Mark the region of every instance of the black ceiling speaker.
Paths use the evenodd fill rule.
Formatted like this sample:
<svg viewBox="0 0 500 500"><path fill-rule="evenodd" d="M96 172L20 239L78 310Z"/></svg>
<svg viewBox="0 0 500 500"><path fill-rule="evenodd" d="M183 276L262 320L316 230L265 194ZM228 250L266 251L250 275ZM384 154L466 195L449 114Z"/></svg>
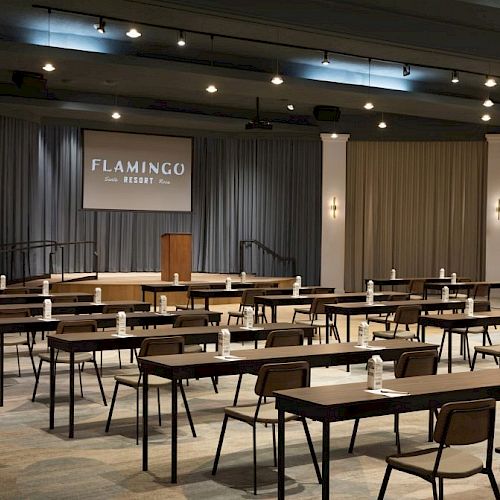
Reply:
<svg viewBox="0 0 500 500"><path fill-rule="evenodd" d="M256 116L250 121L245 125L245 129L248 130L258 129L267 130L272 130L273 126L268 120L262 119L261 120L260 115L259 96L256 99Z"/></svg>
<svg viewBox="0 0 500 500"><path fill-rule="evenodd" d="M341 112L340 108L335 106L318 105L314 107L313 112L315 119L319 121L323 121L338 122L340 118Z"/></svg>

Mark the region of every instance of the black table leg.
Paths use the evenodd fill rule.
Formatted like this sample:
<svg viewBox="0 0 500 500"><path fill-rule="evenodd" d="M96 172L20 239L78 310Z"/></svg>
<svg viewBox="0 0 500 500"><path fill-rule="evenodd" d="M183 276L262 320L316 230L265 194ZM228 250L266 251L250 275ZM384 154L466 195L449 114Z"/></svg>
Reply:
<svg viewBox="0 0 500 500"><path fill-rule="evenodd" d="M329 341L330 325L330 313L326 313L326 342L328 345Z"/></svg>
<svg viewBox="0 0 500 500"><path fill-rule="evenodd" d="M207 295L205 298L205 310L209 310L209 298Z"/></svg>
<svg viewBox="0 0 500 500"><path fill-rule="evenodd" d="M55 349L52 347L50 347L50 397L49 420L49 428L54 430L55 410L55 385L56 381L55 376L56 378L55 361Z"/></svg>
<svg viewBox="0 0 500 500"><path fill-rule="evenodd" d="M70 380L69 387L70 397L69 418L69 438L74 438L74 379L74 353L72 350L70 353Z"/></svg>
<svg viewBox="0 0 500 500"><path fill-rule="evenodd" d="M450 329L447 333L448 333L448 373L452 373L452 333Z"/></svg>
<svg viewBox="0 0 500 500"><path fill-rule="evenodd" d="M330 463L330 423L324 420L323 425L322 454L322 500L329 500L329 487L330 479L329 481Z"/></svg>
<svg viewBox="0 0 500 500"><path fill-rule="evenodd" d="M350 342L350 318L351 318L350 314L347 314L346 317L346 336L347 342ZM347 371L350 372L350 365L347 365L346 368Z"/></svg>
<svg viewBox="0 0 500 500"><path fill-rule="evenodd" d="M157 292L155 289L154 294L154 312L158 311L157 310Z"/></svg>
<svg viewBox="0 0 500 500"><path fill-rule="evenodd" d="M146 290L142 289L142 302L145 302L145 291Z"/></svg>
<svg viewBox="0 0 500 500"><path fill-rule="evenodd" d="M426 335L425 331L426 333L426 327L427 326L423 325L421 327L421 336L422 342L425 342Z"/></svg>
<svg viewBox="0 0 500 500"><path fill-rule="evenodd" d="M271 307L272 313L272 323L276 323L277 321L277 313L276 309L277 309L276 305L272 305Z"/></svg>
<svg viewBox="0 0 500 500"><path fill-rule="evenodd" d="M143 465L142 470L147 472L148 468L148 373L144 370L142 379L143 389Z"/></svg>
<svg viewBox="0 0 500 500"><path fill-rule="evenodd" d="M172 396L171 409L171 475L171 482L176 484L177 480L177 419L178 415L177 402L177 386L180 382L176 379L173 379L171 385Z"/></svg>
<svg viewBox="0 0 500 500"><path fill-rule="evenodd" d="M284 410L278 410L278 500L284 500L285 494L285 438L285 427Z"/></svg>
<svg viewBox="0 0 500 500"><path fill-rule="evenodd" d="M3 406L4 402L4 334L0 332L0 406Z"/></svg>

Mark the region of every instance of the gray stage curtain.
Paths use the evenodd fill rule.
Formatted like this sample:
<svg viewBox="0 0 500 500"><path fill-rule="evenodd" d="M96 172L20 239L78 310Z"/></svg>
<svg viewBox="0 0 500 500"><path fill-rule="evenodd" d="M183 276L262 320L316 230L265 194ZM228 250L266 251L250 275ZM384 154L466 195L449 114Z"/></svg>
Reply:
<svg viewBox="0 0 500 500"><path fill-rule="evenodd" d="M159 236L166 232L191 232L193 236L193 270L203 272L239 272L239 240L244 239L257 239L282 255L296 257L298 272L303 275L305 283L319 283L321 223L319 219L321 196L321 145L319 140L194 137L192 213L162 213L82 210L81 130L77 127L57 125L37 125L26 121L0 118L2 218L1 243L32 239L43 239L61 241L98 241L99 270L103 272L159 271ZM282 275L291 274L291 268L275 261L261 252L248 250L247 255L247 272ZM65 272L92 272L92 247L74 246L65 251ZM33 256L34 266L40 273L48 270L48 252ZM54 262L54 272L61 272L61 253L59 249Z"/></svg>
<svg viewBox="0 0 500 500"><path fill-rule="evenodd" d="M455 272L459 275L477 279L484 278L485 207L487 164L487 147L486 142L348 142L347 165L346 250L345 282L347 290L362 290L364 277L388 277L392 267L396 268L399 276L435 276L443 266L448 273Z"/></svg>

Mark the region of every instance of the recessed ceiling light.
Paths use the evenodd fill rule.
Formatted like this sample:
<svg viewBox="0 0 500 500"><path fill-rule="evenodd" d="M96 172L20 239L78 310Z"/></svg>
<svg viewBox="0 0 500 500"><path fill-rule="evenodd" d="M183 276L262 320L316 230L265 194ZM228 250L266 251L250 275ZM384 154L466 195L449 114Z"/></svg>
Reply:
<svg viewBox="0 0 500 500"><path fill-rule="evenodd" d="M210 93L214 93L218 91L217 87L215 85L211 84L206 88L206 91Z"/></svg>
<svg viewBox="0 0 500 500"><path fill-rule="evenodd" d="M140 32L134 27L135 28L128 29L130 30L126 32L126 34L129 38L133 38L134 39L139 37L143 34Z"/></svg>
<svg viewBox="0 0 500 500"><path fill-rule="evenodd" d="M334 139L338 138L338 134L335 132L331 134L331 138Z"/></svg>
<svg viewBox="0 0 500 500"><path fill-rule="evenodd" d="M51 72L55 70L56 69L55 67L52 63L48 62L41 68L47 72Z"/></svg>
<svg viewBox="0 0 500 500"><path fill-rule="evenodd" d="M488 107L488 108L494 106L494 102L489 98L487 99L483 102L483 106Z"/></svg>
<svg viewBox="0 0 500 500"><path fill-rule="evenodd" d="M364 109L368 110L372 110L374 108L374 104L371 102L369 101L365 103L363 107L364 107Z"/></svg>
<svg viewBox="0 0 500 500"><path fill-rule="evenodd" d="M271 82L275 85L280 85L284 83L284 81L282 77L278 74L275 74L271 80Z"/></svg>
<svg viewBox="0 0 500 500"><path fill-rule="evenodd" d="M378 127L382 129L388 128L387 127L387 125L385 121L383 120L379 122Z"/></svg>
<svg viewBox="0 0 500 500"><path fill-rule="evenodd" d="M321 63L323 65L329 65L330 63L329 57L328 56L328 52L326 51L324 51L324 55L323 59Z"/></svg>
<svg viewBox="0 0 500 500"><path fill-rule="evenodd" d="M183 47L186 45L186 41L184 33L185 32L181 30L179 33L179 36L177 41L177 45L181 47Z"/></svg>
<svg viewBox="0 0 500 500"><path fill-rule="evenodd" d="M290 104L287 104L287 109L291 111L293 111L295 109L293 104L292 103L288 103Z"/></svg>
<svg viewBox="0 0 500 500"><path fill-rule="evenodd" d="M481 120L486 122L491 120L491 116L488 114L484 114L483 116L482 114Z"/></svg>
<svg viewBox="0 0 500 500"><path fill-rule="evenodd" d="M111 116L113 119L117 120L121 118L121 114L117 111L114 111Z"/></svg>
<svg viewBox="0 0 500 500"><path fill-rule="evenodd" d="M105 32L105 28L106 24L103 18L101 16L99 19L99 22L93 25L95 30L102 34L106 33Z"/></svg>
<svg viewBox="0 0 500 500"><path fill-rule="evenodd" d="M495 87L497 84L495 78L488 76L487 75L484 85L491 88L491 87Z"/></svg>
<svg viewBox="0 0 500 500"><path fill-rule="evenodd" d="M452 74L451 82L455 84L458 83L459 83L459 76L458 71L454 70L453 69Z"/></svg>

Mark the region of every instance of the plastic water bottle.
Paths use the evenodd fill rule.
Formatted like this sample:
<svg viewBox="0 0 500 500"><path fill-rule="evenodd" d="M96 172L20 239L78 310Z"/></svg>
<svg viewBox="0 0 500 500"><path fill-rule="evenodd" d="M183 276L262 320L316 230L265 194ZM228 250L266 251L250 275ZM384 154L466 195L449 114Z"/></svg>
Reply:
<svg viewBox="0 0 500 500"><path fill-rule="evenodd" d="M6 288L6 276L2 274L1 276L0 274L0 290L5 290Z"/></svg>
<svg viewBox="0 0 500 500"><path fill-rule="evenodd" d="M126 333L126 313L123 311L119 311L116 316L116 325L117 331L119 335L122 335Z"/></svg>
<svg viewBox="0 0 500 500"><path fill-rule="evenodd" d="M42 286L42 295L46 296L50 295L49 286L49 284L48 280L44 280Z"/></svg>
<svg viewBox="0 0 500 500"><path fill-rule="evenodd" d="M382 388L383 361L379 355L373 355L368 361L368 389L377 390Z"/></svg>
<svg viewBox="0 0 500 500"><path fill-rule="evenodd" d="M445 286L442 289L442 301L447 302L449 301L449 287Z"/></svg>
<svg viewBox="0 0 500 500"><path fill-rule="evenodd" d="M373 305L374 301L374 294L373 289L369 288L368 287L366 294L366 301L367 305Z"/></svg>
<svg viewBox="0 0 500 500"><path fill-rule="evenodd" d="M179 284L179 275L178 273L174 273L173 278L173 284L174 286L178 286Z"/></svg>
<svg viewBox="0 0 500 500"><path fill-rule="evenodd" d="M295 281L295 282L298 283L299 290L302 286L302 280L300 275L297 275Z"/></svg>
<svg viewBox="0 0 500 500"><path fill-rule="evenodd" d="M445 278L445 269L443 268L441 268L439 272L439 278Z"/></svg>
<svg viewBox="0 0 500 500"><path fill-rule="evenodd" d="M254 324L254 311L253 307L247 305L244 309L244 326L249 329L253 328Z"/></svg>
<svg viewBox="0 0 500 500"><path fill-rule="evenodd" d="M369 330L369 326L367 322L366 321L362 321L358 328L358 346L365 347L367 346L368 342Z"/></svg>
<svg viewBox="0 0 500 500"><path fill-rule="evenodd" d="M50 320L52 317L52 303L50 299L45 299L43 303L43 319L46 320Z"/></svg>
<svg viewBox="0 0 500 500"><path fill-rule="evenodd" d="M240 274L241 283L246 283L246 272L242 271Z"/></svg>
<svg viewBox="0 0 500 500"><path fill-rule="evenodd" d="M229 277L227 277L225 281L225 288L228 292L229 291L232 289L232 279Z"/></svg>
<svg viewBox="0 0 500 500"><path fill-rule="evenodd" d="M229 329L223 329L219 332L218 339L218 355L226 357L230 356L230 347L231 337Z"/></svg>
<svg viewBox="0 0 500 500"><path fill-rule="evenodd" d="M473 316L474 314L474 300L473 298L469 298L466 300L465 313L468 316Z"/></svg>
<svg viewBox="0 0 500 500"><path fill-rule="evenodd" d="M167 314L167 298L165 295L161 295L160 298L160 314L164 315Z"/></svg>
<svg viewBox="0 0 500 500"><path fill-rule="evenodd" d="M367 290L371 290L373 293L374 289L374 282L371 280L369 280L367 284Z"/></svg>
<svg viewBox="0 0 500 500"><path fill-rule="evenodd" d="M298 282L296 281L295 281L292 288L292 296L295 297L299 297L300 293L300 286Z"/></svg>
<svg viewBox="0 0 500 500"><path fill-rule="evenodd" d="M396 271L395 269L391 269L390 275L390 279L393 280L397 279L396 278Z"/></svg>
<svg viewBox="0 0 500 500"><path fill-rule="evenodd" d="M95 288L94 299L94 303L97 304L101 304L102 295L101 288L97 287Z"/></svg>
<svg viewBox="0 0 500 500"><path fill-rule="evenodd" d="M456 273L452 273L451 278L451 282L452 284L456 284L457 282L457 275Z"/></svg>

